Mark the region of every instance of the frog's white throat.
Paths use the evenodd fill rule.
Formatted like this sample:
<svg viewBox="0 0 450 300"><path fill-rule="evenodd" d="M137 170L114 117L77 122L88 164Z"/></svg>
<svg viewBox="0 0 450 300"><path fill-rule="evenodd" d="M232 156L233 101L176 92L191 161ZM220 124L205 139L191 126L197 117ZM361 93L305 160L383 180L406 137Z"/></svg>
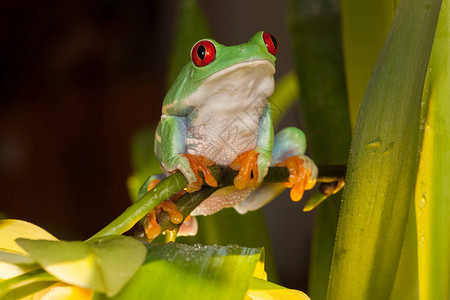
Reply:
<svg viewBox="0 0 450 300"><path fill-rule="evenodd" d="M274 65L270 61L264 60L254 60L236 64L212 75L203 83L199 89L185 100L186 104L195 108L188 116L189 122L187 142L188 153L203 155L221 165L228 165L240 154L248 150L255 148L259 130L260 119L266 108L268 98L272 95L274 88L274 82L273 75L275 71Z"/></svg>
<svg viewBox="0 0 450 300"><path fill-rule="evenodd" d="M274 81L273 76L275 72L274 64L267 60L258 59L235 64L229 67L212 74L196 91L185 100L185 104L196 108L199 114L196 115L196 123L203 123L203 117L207 118L218 115L238 113L244 110L259 108L255 113L262 113L261 108L263 111L267 100L272 94L274 90Z"/></svg>

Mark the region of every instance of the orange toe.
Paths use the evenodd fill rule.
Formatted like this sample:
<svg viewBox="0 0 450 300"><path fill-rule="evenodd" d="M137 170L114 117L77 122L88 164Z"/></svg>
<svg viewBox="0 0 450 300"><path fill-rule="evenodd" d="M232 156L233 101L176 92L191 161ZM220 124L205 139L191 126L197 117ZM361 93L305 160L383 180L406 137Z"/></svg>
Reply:
<svg viewBox="0 0 450 300"><path fill-rule="evenodd" d="M217 187L217 182L208 167L214 165L215 163L207 158L200 155L182 154L189 160L190 166L196 177L197 181L193 183L188 185L186 188L188 192L192 192L196 191L200 189L203 183L203 178L199 174L199 172L203 173L203 176L207 184L214 187Z"/></svg>
<svg viewBox="0 0 450 300"><path fill-rule="evenodd" d="M164 200L161 204L161 208L169 214L169 218L172 223L176 224L180 224L183 220L183 216L176 206L172 201L168 200Z"/></svg>
<svg viewBox="0 0 450 300"><path fill-rule="evenodd" d="M149 191L155 187L155 186L161 182L161 180L157 178L155 179L153 179L149 184L147 188L147 191Z"/></svg>
<svg viewBox="0 0 450 300"><path fill-rule="evenodd" d="M144 221L144 228L146 235L148 239L152 240L158 236L160 234L161 228L157 223L156 218L156 208L154 209L148 213ZM152 190L155 186L161 182L161 180L156 178L152 180L149 184L147 188L147 192L148 191Z"/></svg>
<svg viewBox="0 0 450 300"><path fill-rule="evenodd" d="M161 232L161 226L157 222L157 216L163 211L168 212L170 221L175 224L180 224L183 220L183 216L174 202L181 197L187 192L182 190L159 204L151 211L149 212L144 220L144 229L146 233L148 239L152 240L158 236ZM159 180L158 178L154 180ZM152 181L150 185L154 182Z"/></svg>
<svg viewBox="0 0 450 300"><path fill-rule="evenodd" d="M279 166L286 166L289 171L289 181L284 183L285 187L291 188L290 195L291 199L296 202L301 200L308 183L309 179L311 175L311 171L310 168L306 168L303 160L298 156L293 156L286 159L282 162L276 165Z"/></svg>
<svg viewBox="0 0 450 300"><path fill-rule="evenodd" d="M146 235L149 240L153 240L155 238L159 235L161 231L161 227L157 224L156 219L156 213L154 209L147 214L145 221L144 219L144 228Z"/></svg>
<svg viewBox="0 0 450 300"><path fill-rule="evenodd" d="M184 222L188 222L191 218L192 216L190 214L185 218Z"/></svg>
<svg viewBox="0 0 450 300"><path fill-rule="evenodd" d="M257 185L258 175L258 167L257 165L258 153L252 149L239 155L229 166L234 169L239 171L238 175L234 179L234 184L237 189L241 190L249 187L253 187Z"/></svg>

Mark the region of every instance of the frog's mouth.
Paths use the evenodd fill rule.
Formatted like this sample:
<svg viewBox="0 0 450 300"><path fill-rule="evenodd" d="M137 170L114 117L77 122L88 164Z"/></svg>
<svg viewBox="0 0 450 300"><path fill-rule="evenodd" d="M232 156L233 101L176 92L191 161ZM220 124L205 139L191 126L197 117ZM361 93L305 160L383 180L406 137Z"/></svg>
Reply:
<svg viewBox="0 0 450 300"><path fill-rule="evenodd" d="M232 73L241 69L260 69L262 72L270 74L269 76L273 76L275 72L275 67L273 63L268 60L264 59L253 59L233 64L232 65L214 73L210 75L207 81L219 77L227 76Z"/></svg>
<svg viewBox="0 0 450 300"><path fill-rule="evenodd" d="M264 59L255 59L238 63L217 72L209 76L196 91L186 99L187 104L196 107L213 102L216 107L220 107L222 103L236 108L241 107L250 103L255 103L255 101L263 103L272 95L274 88L274 81L273 76L275 72L275 68L273 63Z"/></svg>

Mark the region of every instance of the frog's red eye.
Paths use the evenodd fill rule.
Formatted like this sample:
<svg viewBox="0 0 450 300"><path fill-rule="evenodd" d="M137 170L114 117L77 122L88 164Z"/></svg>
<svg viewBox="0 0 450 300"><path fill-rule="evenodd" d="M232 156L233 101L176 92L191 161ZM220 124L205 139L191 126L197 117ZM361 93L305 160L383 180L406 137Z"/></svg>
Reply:
<svg viewBox="0 0 450 300"><path fill-rule="evenodd" d="M278 44L277 40L272 34L265 32L263 34L263 39L268 50L272 55L276 56L276 55L278 51Z"/></svg>
<svg viewBox="0 0 450 300"><path fill-rule="evenodd" d="M202 67L207 65L211 63L215 58L216 50L214 45L211 41L205 40L201 40L195 44L191 51L191 57L194 64L198 67Z"/></svg>

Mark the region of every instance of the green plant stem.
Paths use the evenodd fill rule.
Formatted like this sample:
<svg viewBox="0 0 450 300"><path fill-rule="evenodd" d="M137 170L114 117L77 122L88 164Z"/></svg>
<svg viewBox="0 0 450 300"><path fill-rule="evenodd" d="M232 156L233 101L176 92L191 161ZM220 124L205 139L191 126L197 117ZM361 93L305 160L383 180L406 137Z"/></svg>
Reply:
<svg viewBox="0 0 450 300"><path fill-rule="evenodd" d="M185 188L187 181L181 173L176 172L162 181L154 188L132 205L123 213L104 228L89 239L91 239L109 235L122 234L130 229L151 210L156 207L159 203ZM233 185L233 179L239 172L228 167L218 166L208 167L218 182L218 187L211 187L205 186L199 191L191 194L187 194L179 199L176 203L181 213L185 217L205 199L211 195L214 191L220 188ZM324 181L329 182L334 177L337 181L345 175L345 166L319 166L319 175L318 182ZM267 175L264 179L264 183L283 182L288 181L289 175L289 170L285 167L270 167ZM164 221L167 216L163 212L159 218L165 225L167 230L177 227L169 221Z"/></svg>
<svg viewBox="0 0 450 300"><path fill-rule="evenodd" d="M159 203L180 191L186 186L187 182L183 175L181 173L177 172L159 183L157 188L155 188L150 191L128 208L118 217L100 231L90 238L91 239L104 236L124 233L130 229L141 219Z"/></svg>

